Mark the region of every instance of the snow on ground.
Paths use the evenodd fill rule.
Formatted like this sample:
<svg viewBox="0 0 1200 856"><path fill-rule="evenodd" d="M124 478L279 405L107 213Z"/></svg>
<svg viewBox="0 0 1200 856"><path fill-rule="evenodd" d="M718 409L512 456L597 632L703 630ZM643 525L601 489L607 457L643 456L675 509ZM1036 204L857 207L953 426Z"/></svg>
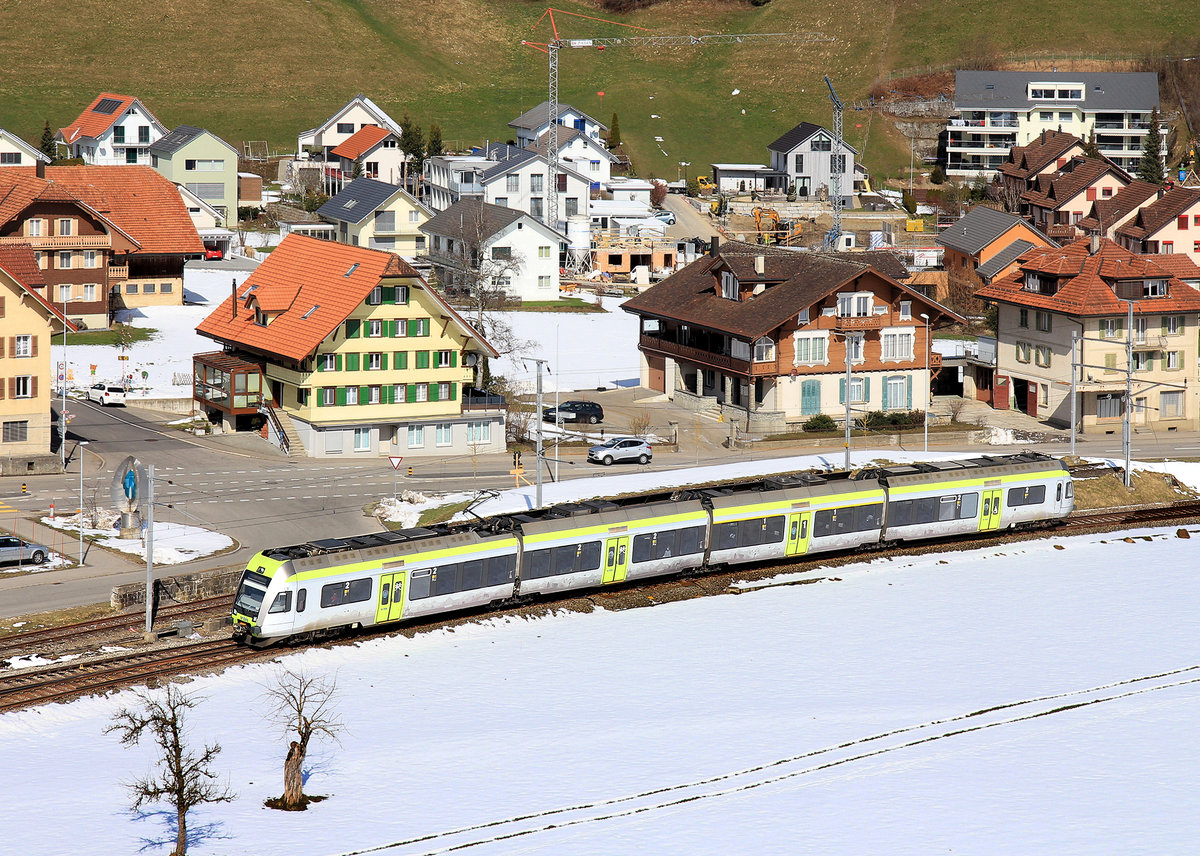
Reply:
<svg viewBox="0 0 1200 856"><path fill-rule="evenodd" d="M154 524L154 563L160 565L178 564L224 551L234 545L233 539L224 534L189 525L156 520ZM116 532L116 527L111 526L104 528L84 527L83 532L85 539L103 547L142 558L146 557L145 528L140 538L122 539ZM78 536L80 522L78 514L67 516L43 517L40 522L44 525Z"/></svg>
<svg viewBox="0 0 1200 856"><path fill-rule="evenodd" d="M1191 850L1200 831L1193 790L1200 749L1193 730L1200 708L1200 649L1193 612L1200 590L1192 544L1165 530L1141 530L1130 543L1115 536L1054 537L990 549L839 566L821 585L780 586L620 612L566 613L535 620L497 618L446 630L289 654L285 664L338 678L345 731L340 744L319 744L310 755L307 792L331 796L300 815L265 810L262 801L279 793L286 742L263 721L263 687L275 666L246 666L186 686L205 699L191 716L191 740L221 742L215 766L239 798L194 811L192 853L321 856L350 853L425 854L471 843L478 854L931 854L1183 853ZM0 796L0 827L11 852L71 852L136 853L147 840L174 840L162 813L133 818L122 783L148 769L152 748L125 748L103 730L116 710L135 701L127 692L0 716ZM52 822L29 822L57 804ZM165 854L169 843L142 851Z"/></svg>

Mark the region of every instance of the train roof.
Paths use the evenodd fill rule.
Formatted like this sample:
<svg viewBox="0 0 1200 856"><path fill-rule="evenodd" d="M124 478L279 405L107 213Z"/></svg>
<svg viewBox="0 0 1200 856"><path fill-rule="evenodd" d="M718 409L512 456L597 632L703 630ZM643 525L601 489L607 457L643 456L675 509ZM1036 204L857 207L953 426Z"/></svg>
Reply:
<svg viewBox="0 0 1200 856"><path fill-rule="evenodd" d="M997 456L984 456L944 461L918 462L879 467L871 473L882 483L889 486L918 484L924 482L932 483L975 478L993 478L1010 474L1063 471L1067 468L1060 460L1037 452L1026 452L1018 454Z"/></svg>

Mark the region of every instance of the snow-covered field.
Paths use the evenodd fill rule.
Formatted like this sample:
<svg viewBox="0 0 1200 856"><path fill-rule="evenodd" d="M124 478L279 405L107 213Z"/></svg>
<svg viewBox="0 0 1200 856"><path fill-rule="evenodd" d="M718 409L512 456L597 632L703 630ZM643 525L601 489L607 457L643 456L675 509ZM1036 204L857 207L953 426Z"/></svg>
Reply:
<svg viewBox="0 0 1200 856"><path fill-rule="evenodd" d="M311 856L357 853L426 854L474 843L469 852L496 854L688 854L1188 853L1200 834L1194 784L1200 756L1193 726L1200 712L1200 641L1193 612L1200 592L1193 543L1169 528L1106 536L1052 537L998 548L860 563L810 575L821 581L802 586L790 575L727 595L627 611L559 614L535 620L487 618L463 627L287 655L287 666L338 678L344 736L310 753L307 792L331 796L302 814L282 814L262 806L281 791L282 741L263 718L263 688L276 666L240 667L187 685L206 700L193 714L191 738L222 743L216 766L239 798L195 811L193 853ZM5 853L103 853L166 852L173 837L166 814L131 816L121 784L148 768L152 750L123 748L103 730L131 693L0 715L0 819ZM1200 466L1172 464L1170 470L1194 487ZM519 493L500 504L521 508Z"/></svg>

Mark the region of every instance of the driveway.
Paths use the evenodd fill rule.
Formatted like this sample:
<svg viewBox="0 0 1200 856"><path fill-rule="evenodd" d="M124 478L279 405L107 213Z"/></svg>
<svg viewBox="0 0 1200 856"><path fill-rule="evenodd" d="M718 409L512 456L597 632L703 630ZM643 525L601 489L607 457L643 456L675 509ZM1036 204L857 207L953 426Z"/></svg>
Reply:
<svg viewBox="0 0 1200 856"><path fill-rule="evenodd" d="M679 194L669 194L664 201L663 207L675 213L677 219L675 224L667 228L666 232L669 237L676 238L701 237L708 241L717 234L711 219L707 214L698 212L688 200L686 196ZM698 201L705 206L706 212L708 202L701 196Z"/></svg>

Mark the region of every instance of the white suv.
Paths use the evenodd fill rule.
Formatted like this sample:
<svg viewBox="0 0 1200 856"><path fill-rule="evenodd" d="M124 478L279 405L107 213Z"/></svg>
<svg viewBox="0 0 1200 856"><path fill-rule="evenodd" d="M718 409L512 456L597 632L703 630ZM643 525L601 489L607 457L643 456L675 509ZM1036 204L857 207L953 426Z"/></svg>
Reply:
<svg viewBox="0 0 1200 856"><path fill-rule="evenodd" d="M126 394L123 387L100 383L87 388L87 399L102 405L115 404L126 405Z"/></svg>
<svg viewBox="0 0 1200 856"><path fill-rule="evenodd" d="M634 461L643 465L648 464L652 459L652 449L644 440L633 437L616 437L603 444L591 447L588 453L588 461L609 466L614 462L627 461Z"/></svg>

